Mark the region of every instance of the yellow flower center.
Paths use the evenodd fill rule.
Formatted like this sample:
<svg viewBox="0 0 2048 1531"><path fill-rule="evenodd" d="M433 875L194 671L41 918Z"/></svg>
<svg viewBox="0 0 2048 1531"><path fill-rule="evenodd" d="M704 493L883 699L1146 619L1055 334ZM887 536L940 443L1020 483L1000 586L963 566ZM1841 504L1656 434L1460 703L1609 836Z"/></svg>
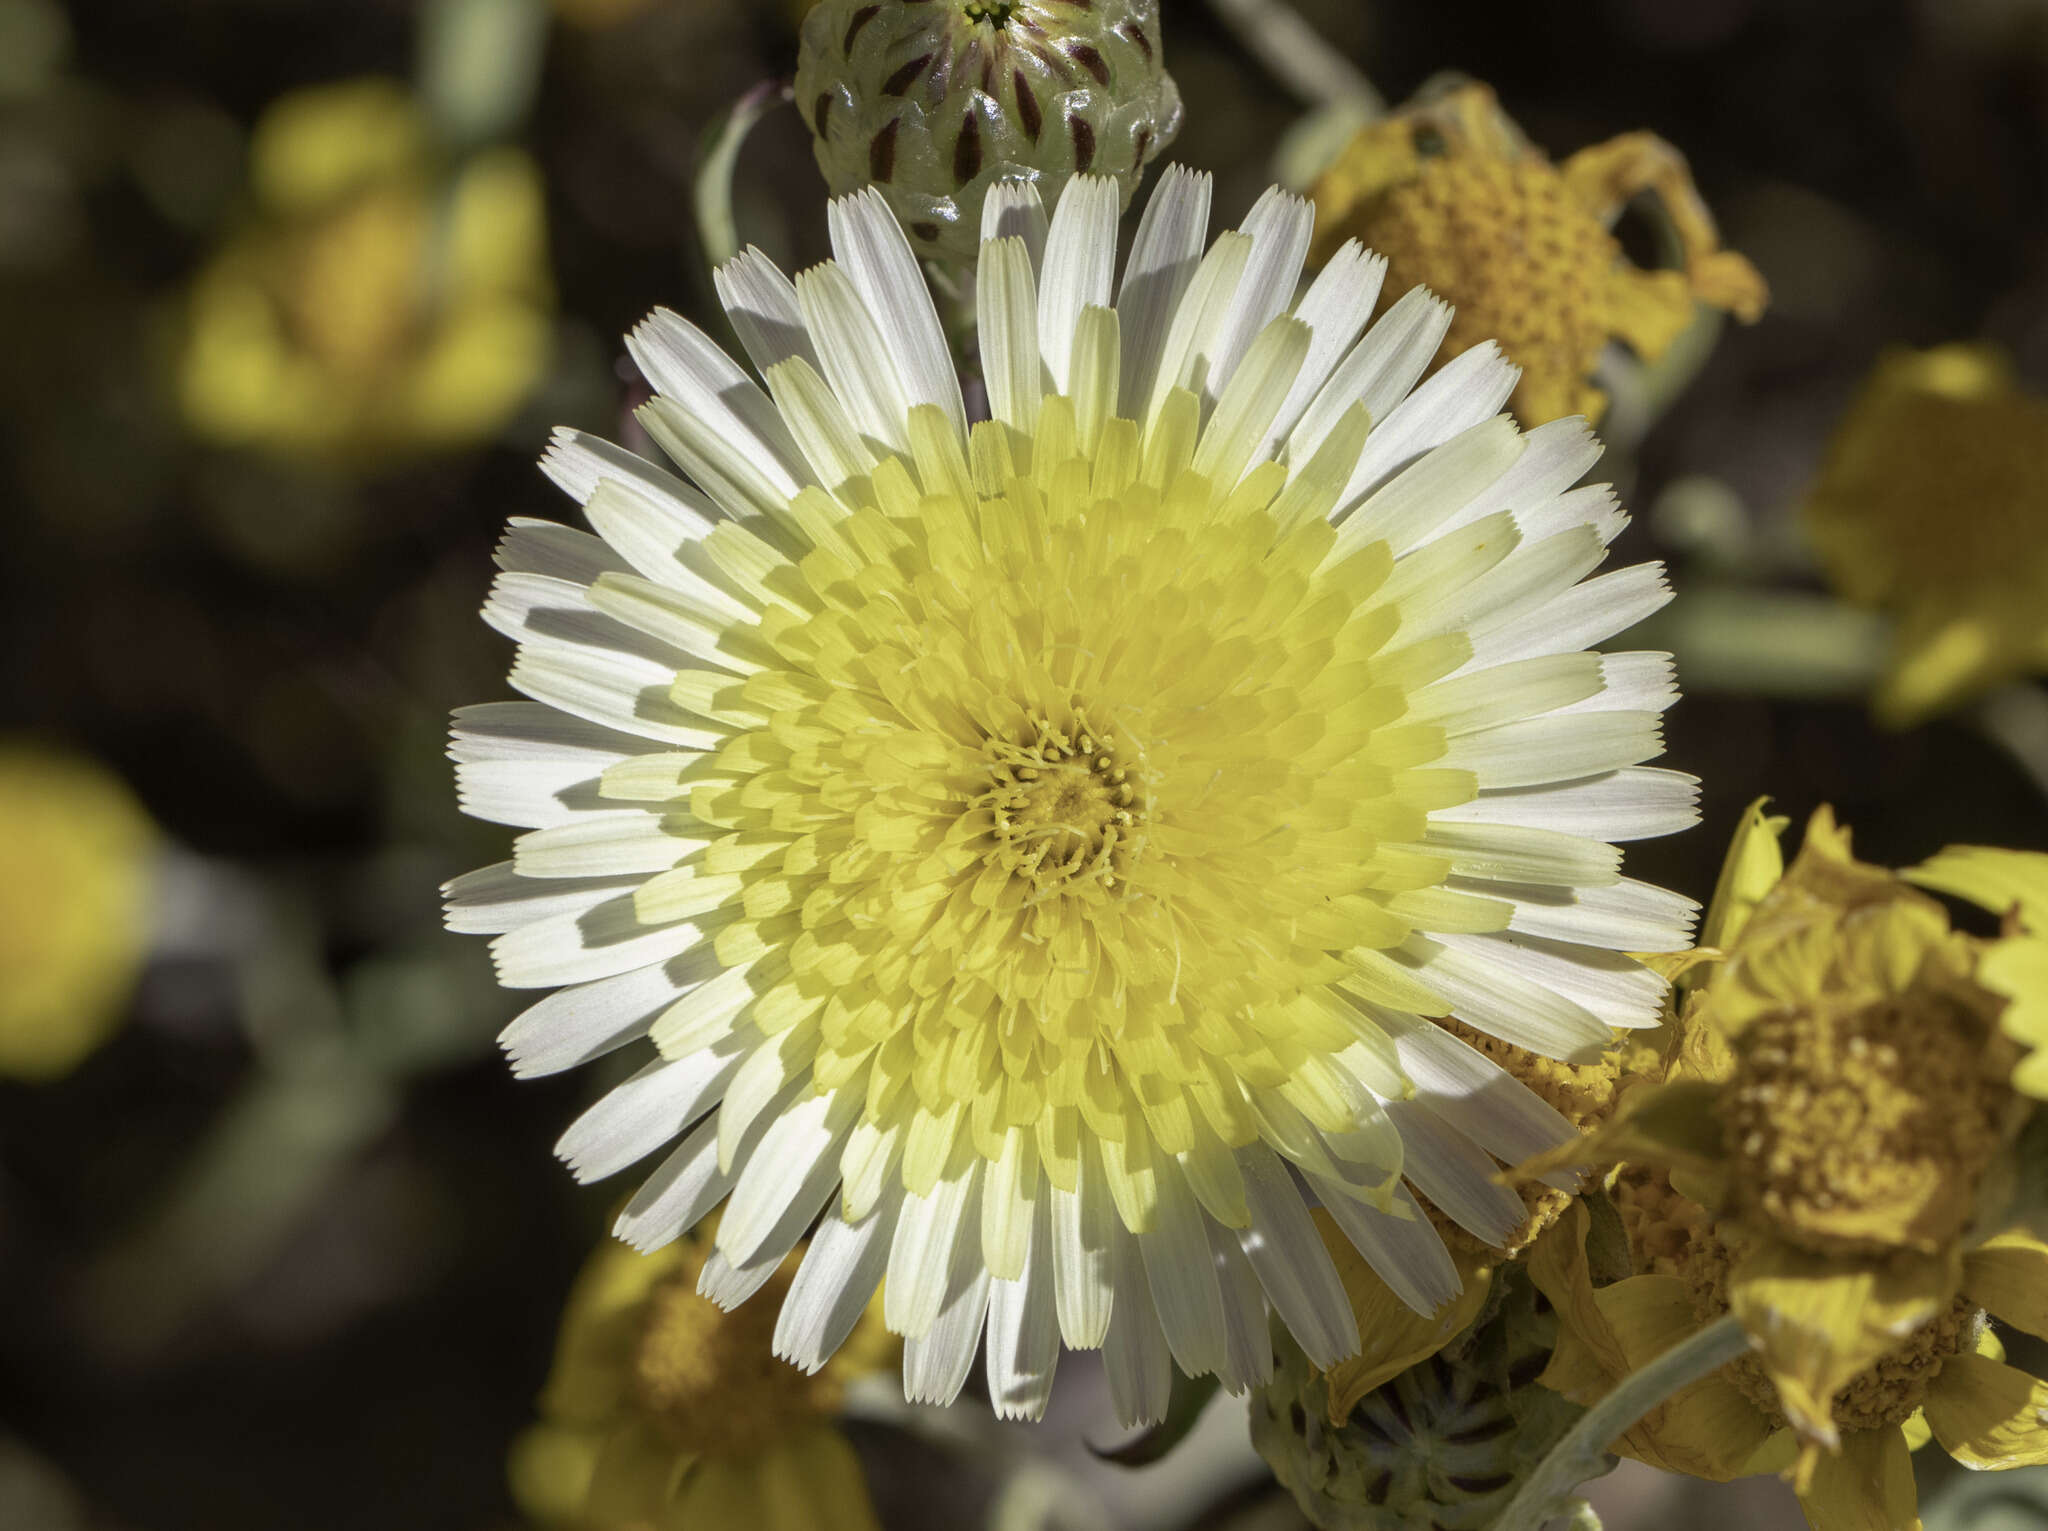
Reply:
<svg viewBox="0 0 2048 1531"><path fill-rule="evenodd" d="M1401 891L1441 883L1449 863L1420 849L1430 811L1474 796L1469 772L1429 768L1446 750L1441 727L1404 721L1410 691L1457 668L1471 652L1464 634L1404 637L1385 544L1344 535L1322 513L1342 476L1264 466L1222 490L1193 462L1195 399L1179 392L1143 443L1134 421L1100 420L1081 437L1070 400L1047 398L1034 435L977 426L971 469L930 420L916 434L917 474L895 457L837 493L866 500L851 515L810 489L789 509L815 550L770 576L763 546L738 523L720 524L701 545L728 577L756 582L770 614L720 641L755 672L743 678L684 671L675 701L738 730L695 765L660 757L615 768L606 789L639 800L681 788L710 845L636 895L642 920L661 923L739 902L715 938L722 961L751 965L754 1019L824 1091L865 1081L865 1118L883 1155L900 1141L903 1184L927 1194L964 1141L988 1161L1018 1153L1017 1132L1057 1186L1075 1185L1085 1121L1125 1211L1139 1227L1151 1217L1152 1154L1213 1153L1261 1135L1253 1100L1270 1091L1325 1131L1356 1130L1362 1020L1330 988L1356 971L1346 952L1397 946L1414 927L1397 913ZM688 1006L654 1029L663 1047L697 1040Z"/></svg>
<svg viewBox="0 0 2048 1531"><path fill-rule="evenodd" d="M1735 1158L1730 1179L1738 1209L1758 1213L1787 1241L1818 1252L1864 1252L1896 1247L1936 1248L1958 1236L1972 1211L1973 1191L2002 1140L2001 1122L2011 1098L2000 1048L1987 1046L1985 1018L1954 996L1915 989L1896 999L1850 1007L1819 1004L1809 1011L1771 1013L1751 1022L1734 1040L1735 1071L1720 1100L1724 1127Z"/></svg>
<svg viewBox="0 0 2048 1531"><path fill-rule="evenodd" d="M1108 740L1090 726L1083 711L1076 708L1076 733L1063 732L1042 716L1032 718L1028 742L988 741L990 785L985 799L993 817L994 841L989 862L1028 880L1039 892L1050 893L1075 880L1097 880L1106 891L1117 885L1118 869L1142 852L1147 804L1143 768L1127 763Z"/></svg>
<svg viewBox="0 0 2048 1531"><path fill-rule="evenodd" d="M697 1455L747 1456L785 1436L793 1426L835 1412L844 1389L833 1368L810 1376L772 1354L772 1335L792 1271L785 1267L763 1288L764 1300L744 1303L728 1314L693 1290L694 1271L687 1268L655 1288L648 1298L630 1368L633 1397L680 1446Z"/></svg>

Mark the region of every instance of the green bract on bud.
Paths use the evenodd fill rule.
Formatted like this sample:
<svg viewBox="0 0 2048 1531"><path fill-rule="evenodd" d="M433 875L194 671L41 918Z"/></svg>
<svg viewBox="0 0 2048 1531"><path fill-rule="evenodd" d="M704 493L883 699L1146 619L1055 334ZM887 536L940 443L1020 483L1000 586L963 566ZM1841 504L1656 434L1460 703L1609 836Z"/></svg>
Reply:
<svg viewBox="0 0 2048 1531"><path fill-rule="evenodd" d="M1528 1474L1583 1410L1537 1382L1555 1348L1556 1318L1517 1267L1498 1272L1488 1308L1464 1334L1360 1399L1343 1423L1330 1422L1328 1385L1287 1335L1275 1327L1276 1372L1271 1382L1252 1394L1250 1415L1253 1444L1315 1525L1327 1531L1400 1531L1410 1527L1478 1531L1491 1525Z"/></svg>
<svg viewBox="0 0 2048 1531"><path fill-rule="evenodd" d="M812 129L818 161L834 195L872 183L881 189L923 255L965 265L977 250L982 199L991 184L1006 177L1036 180L1049 207L1067 177L1080 171L1115 176L1127 204L1143 167L1174 137L1183 117L1178 89L1164 68L1158 0L821 0L805 21L795 86L797 101Z"/></svg>

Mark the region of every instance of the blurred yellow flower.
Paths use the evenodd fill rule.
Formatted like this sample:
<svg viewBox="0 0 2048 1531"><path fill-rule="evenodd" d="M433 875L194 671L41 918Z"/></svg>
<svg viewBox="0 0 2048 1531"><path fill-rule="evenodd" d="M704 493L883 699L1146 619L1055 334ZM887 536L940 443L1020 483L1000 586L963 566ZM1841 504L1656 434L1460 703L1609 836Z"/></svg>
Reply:
<svg viewBox="0 0 2048 1531"><path fill-rule="evenodd" d="M1720 1314L1733 1311L1751 1337L1752 1353L1672 1396L1633 1427L1616 1449L1660 1467L1714 1479L1797 1466L1795 1485L1816 1528L1916 1525L1908 1451L1932 1438L1966 1466L2000 1468L2048 1461L2048 1385L2004 1365L1985 1310L2034 1334L2048 1330L2048 1248L2013 1221L2014 1143L2031 1107L2010 1085L2018 1050L2000 1028L2006 1000L1979 980L2002 946L1953 931L1942 908L1891 872L1857 861L1826 808L1814 815L1798 860L1785 871L1775 838L1783 825L1756 805L1737 834L1706 930L1722 942L1709 976L1686 997L1681 1054L1669 1082L1634 1099L1579 1155L1624 1164L1614 1186L1636 1274L1596 1288L1585 1249L1588 1219L1578 1210L1533 1252L1531 1273L1559 1311L1561 1340L1544 1381L1583 1404Z"/></svg>
<svg viewBox="0 0 2048 1531"><path fill-rule="evenodd" d="M1879 720L1895 727L1914 724L2006 679L2048 668L2048 398L2019 388L2006 355L1991 346L1951 344L1924 351L1894 350L1882 358L1838 427L1806 507L1806 526L1829 578L1847 600L1893 612L1899 625L1891 664L1872 701Z"/></svg>
<svg viewBox="0 0 2048 1531"><path fill-rule="evenodd" d="M296 91L273 104L257 127L251 151L252 221L227 241L194 280L177 382L181 407L194 432L224 444L334 460L361 460L462 445L489 435L511 417L542 374L550 349L552 297L545 250L545 216L540 175L525 154L507 147L480 152L446 175L438 174L423 118L402 85L378 78Z"/></svg>
<svg viewBox="0 0 2048 1531"><path fill-rule="evenodd" d="M1768 297L1764 281L1744 257L1719 248L1718 233L1678 150L1650 133L1629 133L1582 150L1557 166L1529 143L1483 83L1455 82L1422 91L1413 102L1364 128L1313 185L1319 259L1352 237L1388 258L1385 299L1425 285L1455 306L1445 355L1494 339L1524 372L1511 403L1529 427L1575 413L1598 420L1606 397L1590 380L1607 341L1620 340L1651 361L1691 323L1697 301L1753 322ZM1684 270L1642 270L1627 260L1609 228L1631 199L1644 191L1656 194L1682 250Z"/></svg>
<svg viewBox="0 0 2048 1531"><path fill-rule="evenodd" d="M0 744L0 936L0 1075L40 1081L62 1077L103 1042L121 1019L145 951L148 919L148 872L155 831L143 809L120 780L90 760L26 744Z"/></svg>
<svg viewBox="0 0 2048 1531"><path fill-rule="evenodd" d="M694 1531L717 1526L756 1531L879 1531L862 1472L852 1448L833 1423L849 1381L895 1364L901 1345L883 1326L879 1297L849 1322L847 1343L811 1375L777 1358L773 1344L778 1310L807 1246L799 1244L763 1284L768 1298L724 1312L696 1289L707 1264L714 1262L715 1219L649 1256L608 1240L588 1260L569 1298L552 1373L540 1400L541 1421L515 1441L508 1467L514 1496L523 1512L543 1527L574 1531Z"/></svg>

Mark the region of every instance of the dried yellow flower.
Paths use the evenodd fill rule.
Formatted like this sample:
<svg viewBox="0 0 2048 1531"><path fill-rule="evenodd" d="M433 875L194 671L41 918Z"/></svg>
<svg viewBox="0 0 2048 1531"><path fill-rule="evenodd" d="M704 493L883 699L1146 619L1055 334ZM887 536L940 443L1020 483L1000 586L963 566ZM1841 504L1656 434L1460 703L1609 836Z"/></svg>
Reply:
<svg viewBox="0 0 2048 1531"><path fill-rule="evenodd" d="M1575 413L1597 420L1606 403L1591 377L1609 339L1621 340L1647 359L1656 359L1691 321L1697 301L1754 321L1767 300L1764 281L1742 256L1719 248L1717 231L1678 149L1649 133L1630 133L1580 151L1558 166L1532 147L1484 84L1463 81L1425 90L1414 102L1363 129L1311 188L1317 211L1317 247L1325 258L1348 238L1357 238L1390 262L1383 291L1390 300L1421 284L1455 305L1446 355L1494 338L1523 372L1512 405L1528 426ZM1657 195L1683 248L1685 270L1642 270L1628 261L1609 228L1630 199L1644 191Z"/></svg>

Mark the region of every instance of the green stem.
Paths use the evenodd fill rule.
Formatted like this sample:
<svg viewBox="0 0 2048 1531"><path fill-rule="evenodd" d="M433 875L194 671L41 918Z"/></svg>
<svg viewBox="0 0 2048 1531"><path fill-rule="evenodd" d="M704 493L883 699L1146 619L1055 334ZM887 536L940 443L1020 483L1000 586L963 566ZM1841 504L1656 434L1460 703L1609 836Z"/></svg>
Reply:
<svg viewBox="0 0 2048 1531"><path fill-rule="evenodd" d="M751 130L769 111L793 98L791 84L785 81L765 81L747 92L733 106L701 160L693 193L693 208L707 263L715 268L739 252L740 246L732 197L733 182L738 156Z"/></svg>
<svg viewBox="0 0 2048 1531"><path fill-rule="evenodd" d="M1382 99L1363 73L1324 40L1297 12L1279 0L1212 0L1212 7L1266 70L1308 105L1364 104L1374 116L1385 110Z"/></svg>
<svg viewBox="0 0 2048 1531"><path fill-rule="evenodd" d="M1601 1471L1608 1446L1651 1409L1746 1351L1749 1337L1733 1315L1725 1315L1632 1374L1590 1410L1553 1446L1493 1524L1491 1531L1540 1531L1551 1519L1569 1516L1576 1486Z"/></svg>

